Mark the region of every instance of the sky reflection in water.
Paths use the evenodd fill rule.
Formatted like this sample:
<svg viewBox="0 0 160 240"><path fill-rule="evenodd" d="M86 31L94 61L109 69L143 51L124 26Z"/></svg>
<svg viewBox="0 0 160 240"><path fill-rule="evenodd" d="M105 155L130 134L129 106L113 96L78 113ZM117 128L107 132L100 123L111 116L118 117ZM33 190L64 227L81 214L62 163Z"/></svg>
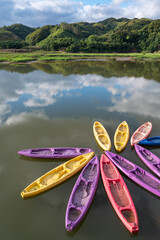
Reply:
<svg viewBox="0 0 160 240"><path fill-rule="evenodd" d="M160 110L159 106L160 100L160 86L159 82L152 80L146 80L143 76L137 77L128 77L124 76L118 77L109 77L107 78L101 75L93 73L83 74L71 74L67 76L63 76L62 74L47 74L44 72L36 70L32 72L24 74L20 74L16 72L9 72L2 70L0 72L0 124L11 124L12 120L17 121L22 120L26 114L37 114L42 115L48 118L52 117L83 116L89 116L92 111L99 111L137 114L144 116L150 116L160 118ZM76 111L78 107L81 111ZM90 112L86 110L90 108Z"/></svg>

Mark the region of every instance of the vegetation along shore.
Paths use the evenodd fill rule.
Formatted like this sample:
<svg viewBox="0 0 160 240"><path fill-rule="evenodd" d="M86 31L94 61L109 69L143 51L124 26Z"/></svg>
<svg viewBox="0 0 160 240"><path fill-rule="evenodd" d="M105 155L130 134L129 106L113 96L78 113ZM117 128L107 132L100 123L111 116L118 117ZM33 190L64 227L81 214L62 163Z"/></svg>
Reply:
<svg viewBox="0 0 160 240"><path fill-rule="evenodd" d="M44 62L65 61L86 61L84 60L93 61L95 60L100 61L116 61L125 60L129 61L146 60L160 60L160 53L113 53L103 54L83 53L66 53L58 52L38 51L35 51L31 52L24 53L12 52L0 52L0 62L7 63L28 63L36 61L40 62Z"/></svg>
<svg viewBox="0 0 160 240"><path fill-rule="evenodd" d="M118 19L112 18L108 18L103 21L92 23L82 22L69 24L63 22L58 25L47 25L37 28L33 28L20 24L14 24L10 26L4 26L0 28L0 62L19 63L35 61L61 61L84 60L114 60L148 60L160 59L160 19L154 20L144 18L140 19L132 19L122 18Z"/></svg>

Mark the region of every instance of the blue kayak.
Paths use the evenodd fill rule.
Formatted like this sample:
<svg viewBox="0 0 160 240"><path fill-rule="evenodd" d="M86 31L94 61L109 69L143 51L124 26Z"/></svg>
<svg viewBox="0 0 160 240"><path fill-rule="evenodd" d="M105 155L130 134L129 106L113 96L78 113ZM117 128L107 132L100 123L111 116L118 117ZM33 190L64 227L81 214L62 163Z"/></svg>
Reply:
<svg viewBox="0 0 160 240"><path fill-rule="evenodd" d="M144 139L138 142L138 144L143 145L159 146L160 146L160 136L156 136L158 137L152 137Z"/></svg>

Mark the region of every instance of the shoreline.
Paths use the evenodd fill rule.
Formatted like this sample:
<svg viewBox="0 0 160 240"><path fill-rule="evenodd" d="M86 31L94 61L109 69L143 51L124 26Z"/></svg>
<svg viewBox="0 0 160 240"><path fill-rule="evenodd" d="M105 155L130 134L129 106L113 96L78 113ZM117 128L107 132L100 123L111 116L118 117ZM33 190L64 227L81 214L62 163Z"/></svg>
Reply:
<svg viewBox="0 0 160 240"><path fill-rule="evenodd" d="M37 51L30 53L31 52L25 53L18 53L0 52L0 64L29 64L37 62L41 63L42 62L56 62L83 61L160 61L160 54L158 53L107 53L99 54L91 53L85 54L87 53L72 53L52 52L40 51L38 52Z"/></svg>

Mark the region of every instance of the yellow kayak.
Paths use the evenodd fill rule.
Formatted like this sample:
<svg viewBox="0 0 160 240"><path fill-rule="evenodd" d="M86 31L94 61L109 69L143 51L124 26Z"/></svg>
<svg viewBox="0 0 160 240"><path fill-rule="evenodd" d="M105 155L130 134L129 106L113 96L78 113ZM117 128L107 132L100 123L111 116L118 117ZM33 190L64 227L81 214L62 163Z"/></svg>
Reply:
<svg viewBox="0 0 160 240"><path fill-rule="evenodd" d="M110 151L111 147L111 141L108 133L101 123L97 121L95 123L94 121L93 128L93 132L96 140L99 145L102 149L104 151Z"/></svg>
<svg viewBox="0 0 160 240"><path fill-rule="evenodd" d="M121 151L125 148L128 142L129 138L129 127L126 121L122 121L124 122L120 123L116 130L114 137L114 145L116 150L120 152Z"/></svg>
<svg viewBox="0 0 160 240"><path fill-rule="evenodd" d="M94 155L95 154L94 152L90 152L90 153L85 154L74 158L62 164L48 172L33 182L22 191L21 194L22 198L29 197L38 194L47 190L59 184L67 179L76 173L86 165Z"/></svg>

